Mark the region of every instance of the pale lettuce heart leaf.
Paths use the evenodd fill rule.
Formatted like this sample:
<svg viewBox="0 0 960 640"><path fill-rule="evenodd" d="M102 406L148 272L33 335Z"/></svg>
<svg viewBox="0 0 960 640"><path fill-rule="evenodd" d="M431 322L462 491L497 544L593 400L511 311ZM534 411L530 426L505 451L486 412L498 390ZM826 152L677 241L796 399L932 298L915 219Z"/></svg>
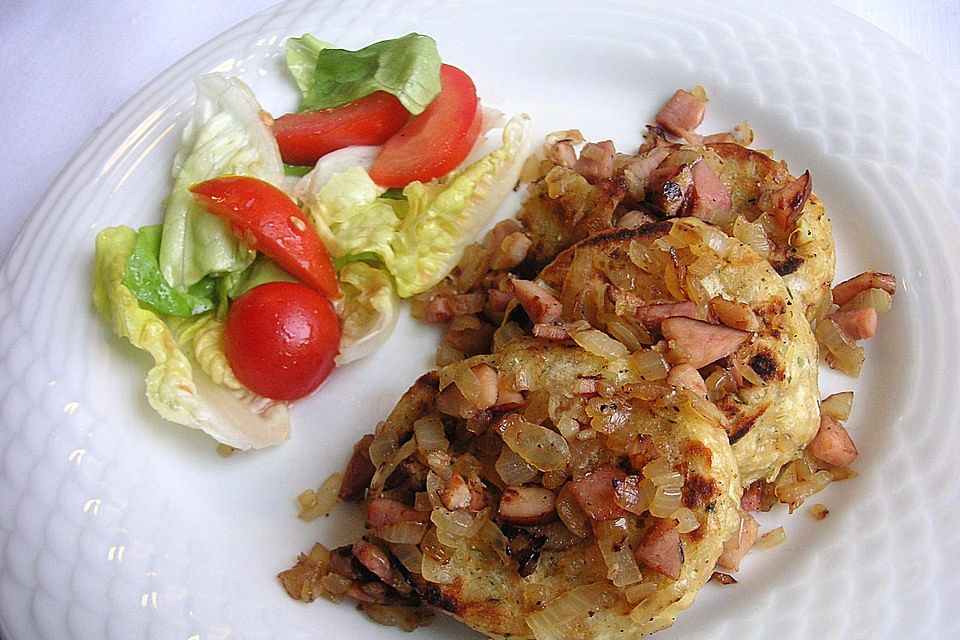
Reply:
<svg viewBox="0 0 960 640"><path fill-rule="evenodd" d="M284 172L276 140L262 117L262 109L248 87L239 80L214 73L196 77L197 98L192 118L185 130L173 167L174 184L166 203L159 257L161 274L172 287L183 290L210 274L222 274L243 271L253 260L255 253L236 238L225 221L209 214L195 200L188 188L193 184L222 175L245 175L255 177L280 187Z"/></svg>
<svg viewBox="0 0 960 640"><path fill-rule="evenodd" d="M527 116L520 116L512 119L504 126L500 148L468 166L460 173L443 183L425 185L418 182L411 183L404 190L407 202L407 210L391 246L394 255L384 262L395 279L400 297L408 297L427 290L439 283L458 263L467 244L474 239L494 215L504 199L515 187L533 141Z"/></svg>
<svg viewBox="0 0 960 640"><path fill-rule="evenodd" d="M336 364L343 365L371 354L390 336L397 322L399 311L399 299L395 291L390 275L383 269L364 262L351 262L339 270L338 276L343 294L338 309L342 325L342 332Z"/></svg>
<svg viewBox="0 0 960 640"><path fill-rule="evenodd" d="M129 340L133 345L150 353L155 362L146 375L146 393L149 403L164 419L205 432L221 443L240 449L260 448L280 443L289 439L290 423L286 404L258 396L245 388L235 378L226 361L222 346L223 323L211 312L189 318L171 318L169 326L161 316L140 306L137 299L122 282L128 257L136 244L137 232L123 226L104 229L97 235L93 297L96 308L105 317L116 334Z"/></svg>
<svg viewBox="0 0 960 640"><path fill-rule="evenodd" d="M495 213L505 197L517 184L522 166L529 152L532 139L528 117L520 116L509 120L502 130L501 146L444 181L425 185L417 181L404 188L404 200L382 198L383 191L362 168L354 167L328 177L320 186L301 181L301 197L314 225L335 258L353 254L376 253L393 277L400 297L408 297L427 290L444 278L458 262L467 244L474 239Z"/></svg>
<svg viewBox="0 0 960 640"><path fill-rule="evenodd" d="M377 253L385 263L394 258L392 244L401 221L391 201L379 199L384 189L374 183L362 167L352 167L328 178L312 197L308 196L305 204L315 228L334 258L368 252Z"/></svg>

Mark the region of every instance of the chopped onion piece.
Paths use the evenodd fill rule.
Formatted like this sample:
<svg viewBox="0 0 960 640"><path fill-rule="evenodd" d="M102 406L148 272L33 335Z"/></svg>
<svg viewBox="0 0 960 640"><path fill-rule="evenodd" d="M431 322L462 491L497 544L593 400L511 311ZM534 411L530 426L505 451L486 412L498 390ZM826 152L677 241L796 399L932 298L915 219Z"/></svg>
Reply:
<svg viewBox="0 0 960 640"><path fill-rule="evenodd" d="M682 475L671 467L669 461L664 457L659 457L644 466L642 472L643 476L650 479L656 486L671 489L680 489L683 485L684 480Z"/></svg>
<svg viewBox="0 0 960 640"><path fill-rule="evenodd" d="M542 471L560 470L565 468L570 458L570 450L567 441L559 434L547 428L527 421L514 414L507 417L505 426L503 430L503 440L508 446L530 464Z"/></svg>
<svg viewBox="0 0 960 640"><path fill-rule="evenodd" d="M846 311L855 310L868 307L873 307L879 316L888 312L892 306L892 302L893 296L885 290L876 288L871 288L857 294L855 297L840 307L840 311Z"/></svg>
<svg viewBox="0 0 960 640"><path fill-rule="evenodd" d="M568 591L539 611L529 614L526 619L527 623L537 640L565 640L569 638L568 628L573 622L587 618L590 612L600 610L612 594L613 587L604 581L576 587Z"/></svg>
<svg viewBox="0 0 960 640"><path fill-rule="evenodd" d="M826 358L828 365L837 370L854 377L858 376L864 360L864 352L862 348L844 334L837 324L831 318L823 318L817 323L815 334L820 345L826 352Z"/></svg>
<svg viewBox="0 0 960 640"><path fill-rule="evenodd" d="M391 552L404 567L409 571L413 573L420 573L422 569L422 563L423 555L416 544L406 544L400 543L398 544L390 544L389 548Z"/></svg>
<svg viewBox="0 0 960 640"><path fill-rule="evenodd" d="M668 518L680 508L681 504L681 492L679 488L658 486L649 507L651 515L661 518Z"/></svg>
<svg viewBox="0 0 960 640"><path fill-rule="evenodd" d="M420 572L425 580L439 584L449 584L453 582L456 576L450 563L442 563L428 554L423 554Z"/></svg>
<svg viewBox="0 0 960 640"><path fill-rule="evenodd" d="M694 512L686 507L682 507L674 513L672 517L676 518L678 523L678 531L682 534L688 533L699 528L700 524Z"/></svg>
<svg viewBox="0 0 960 640"><path fill-rule="evenodd" d="M555 506L557 513L561 520L570 532L580 538L587 538L591 532L589 518L583 511L569 490L567 485L560 492L557 497Z"/></svg>
<svg viewBox="0 0 960 640"><path fill-rule="evenodd" d="M509 447L503 447L499 456L495 464L495 470L505 485L509 486L514 485L521 485L532 481L538 475L538 470L531 465L518 454Z"/></svg>
<svg viewBox="0 0 960 640"><path fill-rule="evenodd" d="M786 534L784 528L780 526L768 532L761 536L756 545L761 548L768 548L776 546L786 541Z"/></svg>
<svg viewBox="0 0 960 640"><path fill-rule="evenodd" d="M772 247L771 243L762 224L749 222L742 216L738 216L734 223L732 233L733 237L749 246L764 258L768 258Z"/></svg>
<svg viewBox="0 0 960 640"><path fill-rule="evenodd" d="M590 353L601 357L609 361L613 361L626 356L629 352L625 345L604 333L596 329L588 329L571 334L572 339L579 345Z"/></svg>
<svg viewBox="0 0 960 640"><path fill-rule="evenodd" d="M411 438L400 447L383 465L378 467L370 483L371 490L375 492L381 490L386 481L401 462L413 454L417 451L417 444L415 438Z"/></svg>
<svg viewBox="0 0 960 640"><path fill-rule="evenodd" d="M642 515L647 509L649 505L648 494L641 489L642 480L637 476L627 476L624 480L616 482L614 486L615 496L615 502L623 509L637 515Z"/></svg>
<svg viewBox="0 0 960 640"><path fill-rule="evenodd" d="M398 450L398 444L396 434L389 428L379 429L371 443L369 449L369 453L370 459L374 467L379 467Z"/></svg>
<svg viewBox="0 0 960 640"><path fill-rule="evenodd" d="M627 601L632 605L636 605L657 592L658 588L657 584L653 582L641 582L627 586L624 590L624 595Z"/></svg>
<svg viewBox="0 0 960 640"><path fill-rule="evenodd" d="M464 510L451 511L441 507L436 507L431 514L431 521L437 526L438 540L441 532L457 538L473 538L482 526L484 517L477 513Z"/></svg>
<svg viewBox="0 0 960 640"><path fill-rule="evenodd" d="M297 498L301 508L297 516L306 522L310 522L320 517L326 516L339 501L339 488L342 481L342 474L334 473L329 476L315 492L311 490L306 491Z"/></svg>
<svg viewBox="0 0 960 640"><path fill-rule="evenodd" d="M439 415L434 413L415 421L413 426L418 450L425 455L433 451L446 451L449 447L449 442L445 435L443 423Z"/></svg>
<svg viewBox="0 0 960 640"><path fill-rule="evenodd" d="M841 422L846 421L849 417L851 411L854 394L852 391L846 391L833 394L824 399L821 403L821 413L825 414Z"/></svg>
<svg viewBox="0 0 960 640"><path fill-rule="evenodd" d="M568 440L572 440L580 430L580 425L578 421L566 414L564 414L559 419L557 423L557 427L561 434Z"/></svg>
<svg viewBox="0 0 960 640"><path fill-rule="evenodd" d="M396 523L373 529L374 535L389 543L406 544L419 544L423 538L429 525L426 523L407 521L401 521Z"/></svg>
<svg viewBox="0 0 960 640"><path fill-rule="evenodd" d="M613 520L608 520L593 522L593 529L602 555L608 570L607 577L612 581L614 585L621 588L641 581L642 577L632 549L629 543L629 532L626 518L620 518Z"/></svg>

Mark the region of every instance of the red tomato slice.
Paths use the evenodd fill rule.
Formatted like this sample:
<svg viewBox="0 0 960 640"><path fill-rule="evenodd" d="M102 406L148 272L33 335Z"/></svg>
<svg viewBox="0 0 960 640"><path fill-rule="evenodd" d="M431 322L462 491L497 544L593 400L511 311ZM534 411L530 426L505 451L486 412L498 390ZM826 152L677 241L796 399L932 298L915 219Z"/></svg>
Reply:
<svg viewBox="0 0 960 640"><path fill-rule="evenodd" d="M297 165L314 165L320 157L335 150L356 145L381 145L401 129L408 119L409 113L395 96L383 92L377 92L342 106L297 114L286 114L275 120L273 130L284 162Z"/></svg>
<svg viewBox="0 0 960 640"><path fill-rule="evenodd" d="M251 248L262 252L273 259L292 275L331 298L337 298L340 294L336 273L326 247L301 210L283 191L264 181L246 176L227 176L215 178L195 185L190 189L199 203L210 213L226 219L235 233Z"/></svg>
<svg viewBox="0 0 960 640"><path fill-rule="evenodd" d="M297 283L285 282L272 282L254 288L234 301L227 315L224 337L225 356L237 379L253 392L266 397L282 400L292 400L306 396L317 388L333 370L341 333L339 321L330 301L314 289Z"/></svg>
<svg viewBox="0 0 960 640"><path fill-rule="evenodd" d="M398 133L386 141L370 172L371 179L383 187L402 187L416 180L424 182L444 175L458 166L469 154L479 135L481 120L476 89L471 79L461 69L445 64L441 66L441 91L422 113L409 120Z"/></svg>

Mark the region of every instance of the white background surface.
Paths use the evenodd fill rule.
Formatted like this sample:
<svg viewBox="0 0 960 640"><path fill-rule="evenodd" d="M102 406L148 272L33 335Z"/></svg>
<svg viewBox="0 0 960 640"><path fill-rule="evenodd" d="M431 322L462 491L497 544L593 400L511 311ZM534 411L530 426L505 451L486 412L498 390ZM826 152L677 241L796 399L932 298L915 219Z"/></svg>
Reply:
<svg viewBox="0 0 960 640"><path fill-rule="evenodd" d="M22 226L45 191L90 136L109 119L110 115L164 69L229 27L274 4L269 0L239 0L211 3L188 0L120 0L113 2L46 0L3 0L0 4L0 200L0 265L4 261ZM946 0L835 0L835 3L891 34L931 64L931 73L941 73L949 82L960 83L960 1ZM320 33L320 26L304 25L304 29ZM53 210L36 215L57 215Z"/></svg>

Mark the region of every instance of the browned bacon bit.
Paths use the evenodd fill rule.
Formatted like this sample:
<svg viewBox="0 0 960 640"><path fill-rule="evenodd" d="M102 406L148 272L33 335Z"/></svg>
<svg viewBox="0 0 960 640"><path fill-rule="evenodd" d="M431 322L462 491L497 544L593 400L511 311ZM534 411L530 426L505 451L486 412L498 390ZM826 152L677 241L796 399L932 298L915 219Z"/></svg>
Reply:
<svg viewBox="0 0 960 640"><path fill-rule="evenodd" d="M577 159L573 144L568 140L560 140L551 146L547 154L547 158L556 165L572 169L577 165Z"/></svg>
<svg viewBox="0 0 960 640"><path fill-rule="evenodd" d="M700 396L706 398L708 393L706 384L702 377L696 368L688 364L680 364L671 368L667 376L667 383L675 387L688 389Z"/></svg>
<svg viewBox="0 0 960 640"><path fill-rule="evenodd" d="M710 581L718 583L722 585L727 585L736 584L737 580L732 576L728 574L716 571L714 571L711 576Z"/></svg>
<svg viewBox="0 0 960 640"><path fill-rule="evenodd" d="M656 116L655 123L674 135L682 137L686 133L694 130L702 122L705 112L706 102L689 92L682 90L677 90Z"/></svg>
<svg viewBox="0 0 960 640"><path fill-rule="evenodd" d="M449 304L449 298L445 296L437 296L428 302L426 306L424 320L429 323L434 324L443 324L449 321L454 316Z"/></svg>
<svg viewBox="0 0 960 640"><path fill-rule="evenodd" d="M634 159L624 168L624 176L627 181L631 194L634 198L642 199L653 173L672 151L667 147L655 147Z"/></svg>
<svg viewBox="0 0 960 640"><path fill-rule="evenodd" d="M429 521L430 512L417 510L398 501L389 498L377 497L371 499L367 505L367 514L366 521L368 527L374 529L406 521L422 523Z"/></svg>
<svg viewBox="0 0 960 640"><path fill-rule="evenodd" d="M498 250L494 255L491 264L491 268L497 270L507 270L515 267L522 263L533 243L532 240L523 233L519 231L515 231L504 238L501 242Z"/></svg>
<svg viewBox="0 0 960 640"><path fill-rule="evenodd" d="M875 335L878 321L878 315L876 309L872 307L863 307L865 308L843 311L838 311L826 316L835 322L846 336L854 340L869 339Z"/></svg>
<svg viewBox="0 0 960 640"><path fill-rule="evenodd" d="M698 369L732 353L751 337L751 333L686 317L670 317L661 322L661 330L664 336L669 342L671 349L668 353L668 360L672 359L676 364L685 363Z"/></svg>
<svg viewBox="0 0 960 640"><path fill-rule="evenodd" d="M574 170L592 184L604 178L613 176L615 147L612 141L607 140L597 143L586 143L581 151Z"/></svg>
<svg viewBox="0 0 960 640"><path fill-rule="evenodd" d="M565 327L558 325L538 323L534 325L532 332L535 337L555 341L562 341L570 338L570 333Z"/></svg>
<svg viewBox="0 0 960 640"><path fill-rule="evenodd" d="M363 567L355 557L351 546L347 545L335 549L330 552L328 569L330 573L352 580L361 580L364 576L363 571Z"/></svg>
<svg viewBox="0 0 960 640"><path fill-rule="evenodd" d="M527 403L521 392L513 389L508 386L506 378L501 376L498 383L498 394L496 402L492 408L501 411L518 409Z"/></svg>
<svg viewBox="0 0 960 640"><path fill-rule="evenodd" d="M600 468L590 474L568 484L570 493L586 515L594 520L608 520L623 516L623 509L616 503L616 493L614 487L614 480L623 481L628 475L617 466L609 465Z"/></svg>
<svg viewBox="0 0 960 640"><path fill-rule="evenodd" d="M735 143L736 140L731 132L722 132L721 133L711 134L703 137L703 144L730 143Z"/></svg>
<svg viewBox="0 0 960 640"><path fill-rule="evenodd" d="M410 595L412 589L410 585L394 567L386 551L375 545L364 540L360 540L354 544L352 550L353 554L364 567L379 578L387 585L393 588L402 595Z"/></svg>
<svg viewBox="0 0 960 640"><path fill-rule="evenodd" d="M716 296L709 301L708 306L710 310L721 323L729 327L746 331L758 331L761 327L761 321L750 306L744 303L725 299L720 296Z"/></svg>
<svg viewBox="0 0 960 640"><path fill-rule="evenodd" d="M637 561L651 569L673 580L679 580L684 558L679 532L675 523L661 518L644 535L634 552Z"/></svg>
<svg viewBox="0 0 960 640"><path fill-rule="evenodd" d="M741 521L739 532L735 533L724 545L724 549L717 562L718 566L735 571L739 569L740 562L747 554L756 542L759 531L759 524L753 516L745 512L741 512Z"/></svg>
<svg viewBox="0 0 960 640"><path fill-rule="evenodd" d="M691 168L691 172L693 184L691 195L684 207L683 213L710 221L712 215L716 212L729 211L733 205L729 189L722 183L719 177L705 160L701 160L694 163Z"/></svg>
<svg viewBox="0 0 960 640"><path fill-rule="evenodd" d="M487 292L487 308L494 312L501 313L506 310L510 302L515 297L513 291L505 291L498 289L489 289Z"/></svg>
<svg viewBox="0 0 960 640"><path fill-rule="evenodd" d="M773 484L761 479L754 482L746 488L745 488L741 499L740 508L745 511L757 511L766 512L770 510L778 501Z"/></svg>
<svg viewBox="0 0 960 640"><path fill-rule="evenodd" d="M475 374L478 380L478 390L475 397L466 398L457 384L451 384L444 388L436 397L437 409L446 414L466 418L474 417L479 413L492 407L496 404L499 393L499 374L496 369L485 363L481 363L471 367L471 371Z"/></svg>
<svg viewBox="0 0 960 640"><path fill-rule="evenodd" d="M454 295L448 298L448 305L449 309L454 316L461 315L468 315L478 313L483 310L484 298L482 293L467 293Z"/></svg>
<svg viewBox="0 0 960 640"><path fill-rule="evenodd" d="M810 176L809 171L805 171L800 177L791 181L772 195L772 202L773 208L772 215L782 230L788 230L794 225L801 214L804 206L811 193L812 182Z"/></svg>
<svg viewBox="0 0 960 640"><path fill-rule="evenodd" d="M472 501L472 495L468 484L461 474L454 472L447 482L440 495L441 501L446 509L452 511L469 509Z"/></svg>
<svg viewBox="0 0 960 640"><path fill-rule="evenodd" d="M842 306L862 292L872 288L882 289L892 296L896 292L896 277L891 274L869 271L860 274L835 286L832 291L833 303Z"/></svg>
<svg viewBox="0 0 960 640"><path fill-rule="evenodd" d="M501 495L498 511L498 515L503 521L522 526L531 526L545 524L556 519L556 498L553 492L542 487L532 486L512 486L504 489Z"/></svg>
<svg viewBox="0 0 960 640"><path fill-rule="evenodd" d="M653 206L665 217L676 217L683 213L693 181L692 172L689 165L685 165L657 168L650 177L650 185L647 191L647 200Z"/></svg>
<svg viewBox="0 0 960 640"><path fill-rule="evenodd" d="M516 561L518 565L518 572L521 577L527 577L535 571L543 547L548 539L546 535L538 535L531 530L505 523L500 527L508 541L506 550L509 557Z"/></svg>
<svg viewBox="0 0 960 640"><path fill-rule="evenodd" d="M555 296L542 286L532 281L513 278L511 282L513 283L515 295L531 320L535 324L550 324L559 318L562 312L562 305Z"/></svg>
<svg viewBox="0 0 960 640"><path fill-rule="evenodd" d="M345 470L338 493L340 500L355 502L363 498L375 472L375 468L369 457L369 447L374 438L373 434L367 434L360 439L354 447L353 452Z"/></svg>
<svg viewBox="0 0 960 640"><path fill-rule="evenodd" d="M858 452L846 429L838 421L822 413L819 430L810 445L811 451L818 459L838 467L846 467L857 458Z"/></svg>
<svg viewBox="0 0 960 640"><path fill-rule="evenodd" d="M683 302L643 305L637 307L635 316L640 323L649 328L658 326L667 318L682 316L690 318L696 318L698 311L696 304L690 301Z"/></svg>

